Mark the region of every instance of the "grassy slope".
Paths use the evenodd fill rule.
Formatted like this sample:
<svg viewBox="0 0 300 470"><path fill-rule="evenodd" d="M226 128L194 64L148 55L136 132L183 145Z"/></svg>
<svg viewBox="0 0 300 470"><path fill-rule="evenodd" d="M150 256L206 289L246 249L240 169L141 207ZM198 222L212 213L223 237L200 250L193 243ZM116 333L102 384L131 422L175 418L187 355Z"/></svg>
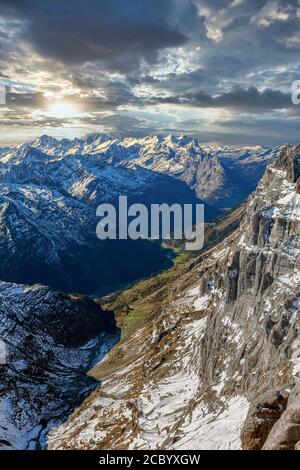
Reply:
<svg viewBox="0 0 300 470"><path fill-rule="evenodd" d="M199 252L185 252L179 244L173 248L177 251L177 256L174 261L174 265L169 269L148 279L141 281L129 288L125 290L98 300L100 301L102 308L114 311L118 325L121 329L121 338L101 364L95 366L89 373L100 381L111 373L124 367L129 364L137 358L130 342L133 335L138 329L143 327L149 318L153 316L157 310L163 303L168 301L168 295L172 282L195 266L199 258L205 256L205 252L222 240L236 229L244 212L244 204L234 211L225 217L219 219L213 223L207 224L205 232L205 244L203 249Z"/></svg>

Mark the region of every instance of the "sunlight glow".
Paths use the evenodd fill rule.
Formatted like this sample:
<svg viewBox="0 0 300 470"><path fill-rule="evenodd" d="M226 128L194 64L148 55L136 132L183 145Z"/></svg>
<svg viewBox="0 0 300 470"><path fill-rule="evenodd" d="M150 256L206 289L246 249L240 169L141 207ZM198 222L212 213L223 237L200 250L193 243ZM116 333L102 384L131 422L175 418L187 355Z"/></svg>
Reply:
<svg viewBox="0 0 300 470"><path fill-rule="evenodd" d="M57 101L59 102L52 103L47 109L45 114L49 117L58 118L72 118L77 117L80 113L79 109L75 106L69 102L65 101Z"/></svg>

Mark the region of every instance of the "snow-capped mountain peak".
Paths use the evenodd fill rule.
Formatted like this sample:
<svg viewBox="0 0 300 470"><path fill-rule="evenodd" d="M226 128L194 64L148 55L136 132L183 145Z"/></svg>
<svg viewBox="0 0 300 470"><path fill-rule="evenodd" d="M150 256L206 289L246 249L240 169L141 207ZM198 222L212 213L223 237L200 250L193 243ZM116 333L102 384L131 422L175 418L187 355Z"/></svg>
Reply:
<svg viewBox="0 0 300 470"><path fill-rule="evenodd" d="M105 371L105 382L61 425L48 435L50 449L100 449L104 444L106 449L168 449L172 450L205 449L300 449L299 423L300 357L299 319L300 305L300 184L300 148L285 147L274 164L268 167L256 191L248 200L240 226L220 242L192 261L166 285L158 279L147 285L140 307L154 303L152 315L115 349L93 371L96 377ZM141 295L142 285L122 294L122 299L135 299L136 290ZM114 362L120 355L125 364L124 368L117 367ZM85 421L87 410L91 419Z"/></svg>

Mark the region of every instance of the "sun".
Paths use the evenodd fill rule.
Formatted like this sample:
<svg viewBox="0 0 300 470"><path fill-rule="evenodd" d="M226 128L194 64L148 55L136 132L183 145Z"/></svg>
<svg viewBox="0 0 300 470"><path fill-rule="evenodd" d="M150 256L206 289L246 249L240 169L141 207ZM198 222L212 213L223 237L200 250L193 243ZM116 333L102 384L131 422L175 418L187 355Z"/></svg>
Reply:
<svg viewBox="0 0 300 470"><path fill-rule="evenodd" d="M65 101L61 100L63 101L58 101L53 103L49 105L46 111L46 116L54 118L73 118L77 117L80 113L79 109L74 105L67 101Z"/></svg>

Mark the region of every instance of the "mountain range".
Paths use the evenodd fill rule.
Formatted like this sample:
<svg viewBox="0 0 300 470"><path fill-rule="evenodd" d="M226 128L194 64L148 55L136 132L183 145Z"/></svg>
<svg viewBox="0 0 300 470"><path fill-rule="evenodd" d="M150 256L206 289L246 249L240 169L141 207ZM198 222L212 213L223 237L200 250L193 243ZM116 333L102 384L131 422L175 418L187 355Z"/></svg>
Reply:
<svg viewBox="0 0 300 470"><path fill-rule="evenodd" d="M103 382L64 423L48 434L49 449L241 449L254 450L263 449L300 449L300 326L299 321L300 299L300 147L285 147L277 158L267 169L255 192L249 198L243 210L233 213L227 222L220 222L216 229L223 240L205 248L199 257L172 268L164 277L155 277L107 300L107 306L115 311L122 325L121 340L89 374ZM234 228L235 222L241 218L238 227ZM229 226L231 233L224 236Z"/></svg>
<svg viewBox="0 0 300 470"><path fill-rule="evenodd" d="M179 137L154 135L140 139L127 138L122 140L110 135L93 135L84 139L58 140L45 135L33 142L0 150L0 252L2 259L0 270L0 280L25 284L42 283L61 290L103 294L119 289L129 283L158 271L170 264L169 253L161 248L160 243L143 240L124 240L100 242L95 235L97 222L96 209L102 202L110 202L116 205L120 195L127 195L129 203L140 202L148 206L152 203L204 203L206 222L223 215L224 210L240 204L255 187L266 165L275 158L279 150L258 147L238 148L211 148L209 152L194 139L184 136Z"/></svg>
<svg viewBox="0 0 300 470"><path fill-rule="evenodd" d="M1 384L0 397L0 446L4 449L178 449L300 449L300 339L299 335L300 281L300 146L270 149L258 147L203 147L188 137L152 136L141 139L118 139L113 136L93 136L83 139L59 141L45 136L34 142L0 151L0 252L2 256L0 275L0 337L5 349L6 362L0 365ZM208 219L204 249L192 256L182 252L164 272L148 276L166 266L166 253L158 241L115 246L113 241L101 246L95 238L95 209L100 202L114 202L121 193L134 202L204 202ZM121 286L144 276L149 277L125 289ZM93 293L93 299L81 294L63 293L58 290Z"/></svg>

